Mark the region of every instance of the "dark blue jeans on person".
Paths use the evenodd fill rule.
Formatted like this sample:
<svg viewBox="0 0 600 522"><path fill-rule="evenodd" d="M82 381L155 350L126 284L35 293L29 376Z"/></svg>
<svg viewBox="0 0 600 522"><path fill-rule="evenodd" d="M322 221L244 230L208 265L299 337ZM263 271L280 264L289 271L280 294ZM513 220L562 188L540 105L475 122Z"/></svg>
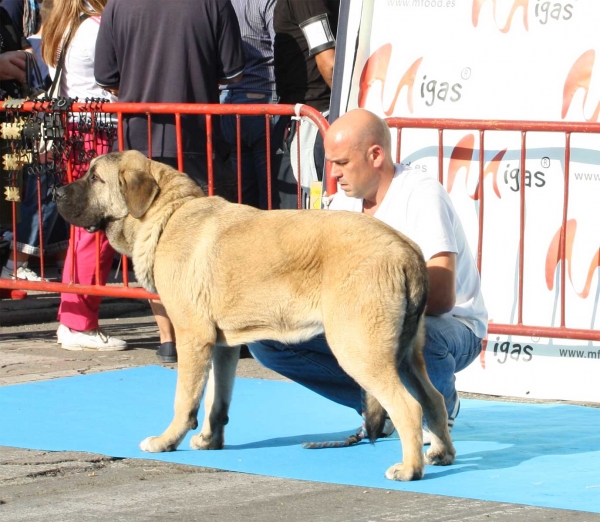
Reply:
<svg viewBox="0 0 600 522"><path fill-rule="evenodd" d="M266 138L266 120L264 116L242 116L240 123L241 163L242 181L242 203L264 209L268 209ZM260 90L222 90L220 100L222 104L269 104L278 102L274 91ZM235 115L221 116L221 128L225 139L231 148L232 154L232 169L237 174L237 127ZM274 126L274 117L270 122L272 131Z"/></svg>
<svg viewBox="0 0 600 522"><path fill-rule="evenodd" d="M304 343L289 345L273 341L264 341L249 344L248 347L254 358L264 366L335 402L354 409L361 414L361 388L340 366L328 346L324 336L320 335ZM423 352L429 377L435 388L443 395L449 417L453 415L458 402L458 396L455 386L455 374L468 366L481 353L482 341L467 326L452 316L426 316L426 340Z"/></svg>
<svg viewBox="0 0 600 522"><path fill-rule="evenodd" d="M20 220L17 225L17 250L21 252L39 257L40 253L40 243L39 239L40 223L38 211L38 175L34 173L31 166L25 166L23 172L26 181L25 196L21 204ZM59 214L55 203L52 198L52 190L53 176L48 174L46 166L38 166L41 191L41 220L45 254L55 253L68 248L69 226ZM11 241L13 234L11 230L4 233L4 238Z"/></svg>

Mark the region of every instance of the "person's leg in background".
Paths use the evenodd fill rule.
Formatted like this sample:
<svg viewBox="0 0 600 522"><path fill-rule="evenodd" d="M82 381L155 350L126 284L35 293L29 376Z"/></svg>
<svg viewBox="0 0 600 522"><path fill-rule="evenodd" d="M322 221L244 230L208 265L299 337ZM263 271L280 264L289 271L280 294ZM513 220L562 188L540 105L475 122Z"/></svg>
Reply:
<svg viewBox="0 0 600 522"><path fill-rule="evenodd" d="M176 338L172 324L161 301L157 300L150 300L150 305L154 314L159 330L160 345L156 355L162 363L177 363ZM231 201L237 201L237 193L236 178L231 167L230 159L216 151L213 158L215 195L220 195ZM184 154L184 162L183 171L196 181L201 188L208 194L208 170L206 154ZM153 160L178 169L178 159L171 157L152 157Z"/></svg>
<svg viewBox="0 0 600 522"><path fill-rule="evenodd" d="M177 356L174 329L171 322L161 301L157 299L151 299L149 302L157 324L159 331L160 346L157 352L157 356L162 363L173 363L177 362Z"/></svg>
<svg viewBox="0 0 600 522"><path fill-rule="evenodd" d="M242 188L242 203L263 209L268 209L267 193L266 120L265 116L240 116L240 129ZM226 90L222 92L221 104L267 104L276 103L277 99L275 93L271 91L251 90ZM232 169L237 176L238 167L237 160L237 119L235 115L221 116L221 126L223 135L231 150ZM272 117L269 121L273 131L273 121Z"/></svg>
<svg viewBox="0 0 600 522"><path fill-rule="evenodd" d="M127 349L126 341L108 335L100 330L98 321L99 307L102 300L101 296L62 293L58 316L60 325L57 331L58 342L63 348L71 350L94 349L104 351L114 351ZM96 281L96 264L97 240L99 243L100 285L106 284L115 254L104 233L98 233L98 240L95 234L91 234L76 226L73 241L69 246L63 272L63 283L70 283L73 267L73 282L78 284L93 285ZM98 155L110 152L113 142L99 135L94 141L91 135L85 135L83 142L85 154L94 148ZM77 179L86 173L89 164L77 164L78 151L73 151L73 179Z"/></svg>
<svg viewBox="0 0 600 522"><path fill-rule="evenodd" d="M64 234L64 227L54 225L60 220L55 203L52 199L51 187L45 167L35 171L33 166L25 166L23 172L26 184L25 195L21 204L21 218L16 227L17 240L16 247L16 271L14 266L15 246L12 241L10 256L1 273L1 278L12 278L15 272L18 279L33 281L41 281L41 277L28 266L30 256L40 257L40 239L39 235L40 227L40 221L38 213L38 179L41 192L41 221L44 243L44 254L56 253L67 248L68 234ZM3 235L4 239L13 241L13 231L8 231Z"/></svg>
<svg viewBox="0 0 600 522"><path fill-rule="evenodd" d="M273 209L298 209L297 186L297 182L292 169L290 147L294 130L294 123L290 116L281 116L275 125L273 130L271 142L271 162L273 185L272 189Z"/></svg>
<svg viewBox="0 0 600 522"><path fill-rule="evenodd" d="M99 327L99 308L102 300L102 296L62 293L58 316L60 324L57 334L58 342L64 348L69 350L96 349L102 351L126 349L127 345L125 341L110 336L101 331ZM62 282L66 284L71 283L71 270L73 266L73 283L85 285L96 285L96 263L97 241L99 241L100 253L100 279L99 284L103 285L107 282L115 253L103 232L97 233L100 239L96 240L96 234L91 234L80 228L76 227L74 231L74 256L68 251L65 261Z"/></svg>

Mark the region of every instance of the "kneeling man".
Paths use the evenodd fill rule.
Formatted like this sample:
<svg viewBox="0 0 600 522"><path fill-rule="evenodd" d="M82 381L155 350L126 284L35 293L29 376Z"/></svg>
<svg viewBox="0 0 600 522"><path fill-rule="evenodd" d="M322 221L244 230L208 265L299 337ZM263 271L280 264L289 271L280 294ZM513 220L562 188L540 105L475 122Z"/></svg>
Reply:
<svg viewBox="0 0 600 522"><path fill-rule="evenodd" d="M455 373L467 367L481 352L483 339L487 333L487 313L481 293L479 274L458 216L446 191L437 180L418 171L394 163L391 154L391 135L386 122L367 110L357 109L347 113L332 124L325 138L325 153L332 166L331 173L337 181L339 189L330 202L329 210L345 210L365 213L381 220L415 241L421 249L427 264L430 286L427 304L425 358L428 373L433 384L444 398L451 430L460 407L459 397L455 386ZM286 345L278 342L266 341L251 344L249 348L254 357L265 366L333 401L352 408L361 413L361 391L359 386L338 364L322 335L300 345ZM395 428L387 421L382 436L389 436ZM423 444L430 444L430 434L424 425Z"/></svg>

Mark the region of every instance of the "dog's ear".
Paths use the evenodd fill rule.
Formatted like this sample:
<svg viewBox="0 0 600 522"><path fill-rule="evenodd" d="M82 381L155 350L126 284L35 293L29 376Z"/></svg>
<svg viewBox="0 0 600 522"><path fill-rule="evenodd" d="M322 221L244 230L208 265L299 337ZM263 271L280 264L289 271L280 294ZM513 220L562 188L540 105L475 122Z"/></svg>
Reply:
<svg viewBox="0 0 600 522"><path fill-rule="evenodd" d="M138 219L144 215L154 200L159 191L159 185L149 172L138 169L128 169L120 171L119 181L122 193L123 193L129 213L133 217Z"/></svg>

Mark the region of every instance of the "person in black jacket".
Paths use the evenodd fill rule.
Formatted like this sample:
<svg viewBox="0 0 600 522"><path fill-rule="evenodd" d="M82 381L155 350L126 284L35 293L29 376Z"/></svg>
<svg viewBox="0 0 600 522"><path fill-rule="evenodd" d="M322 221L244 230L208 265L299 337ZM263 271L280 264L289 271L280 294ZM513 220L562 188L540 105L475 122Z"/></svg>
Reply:
<svg viewBox="0 0 600 522"><path fill-rule="evenodd" d="M109 0L103 15L97 42L95 62L95 77L98 84L119 96L119 102L219 103L219 86L242 80L246 62L237 17L230 0ZM147 117L144 113L126 118L124 132L126 149L138 150L163 163L178 168L175 120L173 115L153 115L151 151L149 146ZM192 177L206 192L207 178L205 116L185 115L181 119L182 123L183 171ZM230 166L228 147L221 135L218 117L213 117L213 157L215 193L232 199L235 190L236 176ZM161 342L157 355L160 361L171 363L177 360L173 327L161 302L152 300L151 306L157 320Z"/></svg>
<svg viewBox="0 0 600 522"><path fill-rule="evenodd" d="M340 0L278 0L274 12L274 28L275 32L274 55L276 88L280 104L305 104L328 116L332 86L337 27L340 5ZM310 192L310 182L322 179L324 160L323 140L316 127L304 118L297 137L291 117L280 117L273 132L272 157L273 172L277 175L278 201L273 202L276 208L297 208L297 182L299 175L297 167L297 149L300 141L301 161L301 182L305 196Z"/></svg>

